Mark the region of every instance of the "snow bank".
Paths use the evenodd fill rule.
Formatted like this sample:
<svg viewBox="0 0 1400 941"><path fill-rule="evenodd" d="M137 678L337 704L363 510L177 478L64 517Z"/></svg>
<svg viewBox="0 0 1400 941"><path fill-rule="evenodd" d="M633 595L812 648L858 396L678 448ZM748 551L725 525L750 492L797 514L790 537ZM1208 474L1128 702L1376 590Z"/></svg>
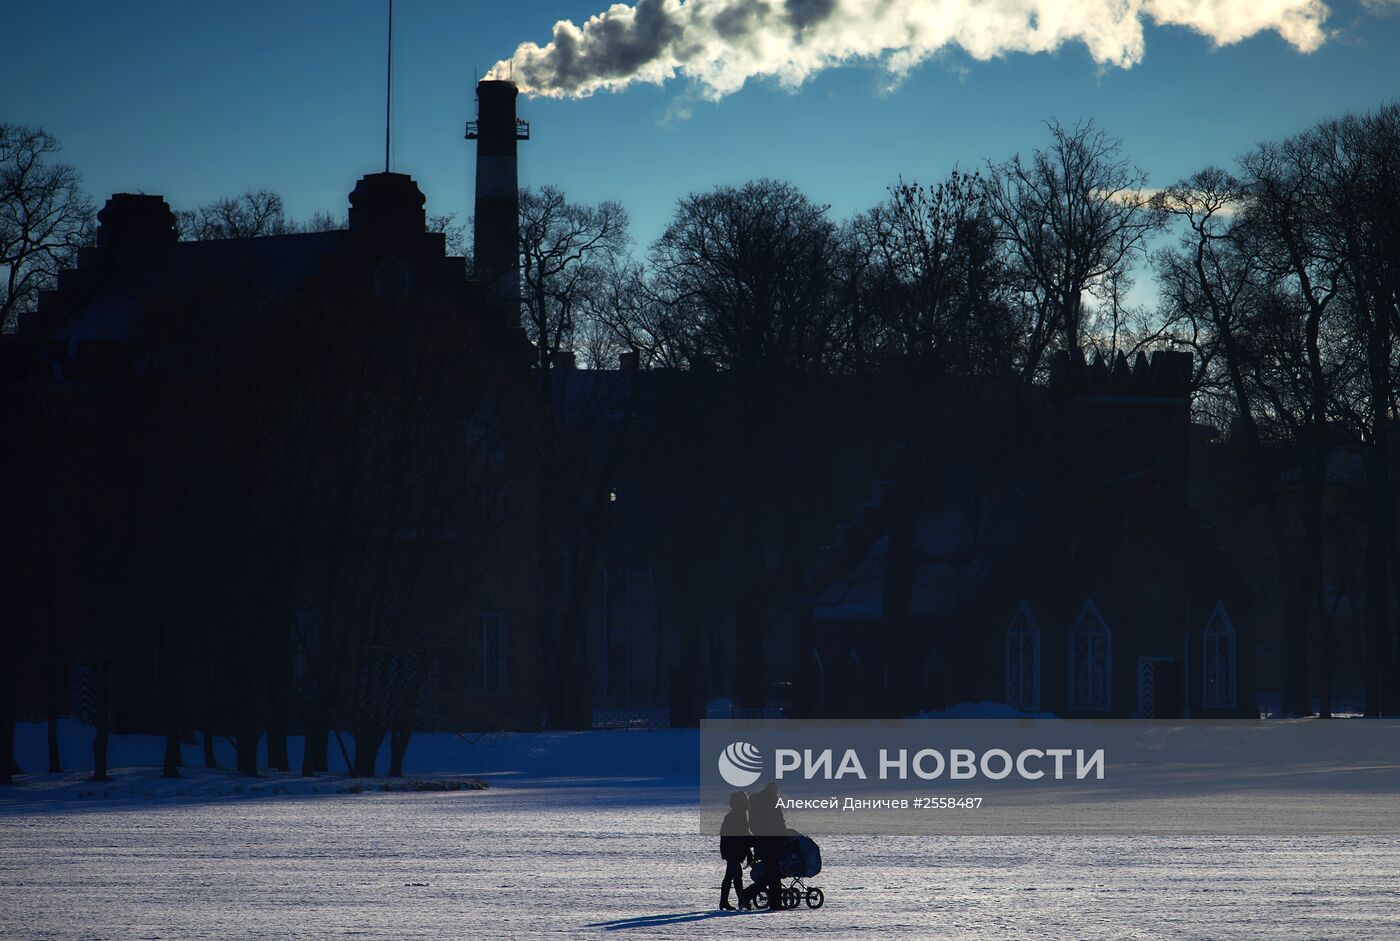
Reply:
<svg viewBox="0 0 1400 941"><path fill-rule="evenodd" d="M444 776L448 774L469 774L495 786L574 783L658 783L694 784L699 774L699 731L683 730L614 730L579 732L495 732L479 735L460 735L449 732L421 732L411 739L402 766L406 776ZM166 740L158 735L113 735L108 746L108 766L112 769L160 769ZM44 772L49 767L47 730L42 723L19 723L15 729L15 756L25 773L22 782L53 778ZM92 773L92 727L72 720L59 720L59 749L65 771L76 774ZM204 770L203 748L198 743L182 747L183 767ZM223 769L234 766L234 746L222 737L214 742L214 754ZM343 775L349 770L334 736L330 741L330 771ZM301 767L302 739L295 734L286 741L292 767ZM389 745L379 748L378 769L382 774L389 768ZM267 767L267 743L259 743L259 767ZM347 752L354 754L354 736L341 734Z"/></svg>

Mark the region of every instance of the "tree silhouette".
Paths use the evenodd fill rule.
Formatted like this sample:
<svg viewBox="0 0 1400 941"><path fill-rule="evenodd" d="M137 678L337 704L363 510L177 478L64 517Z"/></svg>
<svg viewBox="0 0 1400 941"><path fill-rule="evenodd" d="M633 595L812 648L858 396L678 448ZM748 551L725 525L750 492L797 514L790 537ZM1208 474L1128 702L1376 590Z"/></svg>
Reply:
<svg viewBox="0 0 1400 941"><path fill-rule="evenodd" d="M840 253L837 231L824 206L817 205L789 183L766 179L689 195L678 202L674 217L651 251L654 286L671 324L666 329L692 365L712 364L732 375L736 386L736 432L733 452L737 534L737 572L733 603L734 649L738 699L746 709L763 705L765 616L777 588L767 559L773 553L791 560L790 496L783 463L800 459L785 434L779 402L800 398L800 377L827 369L835 360L833 338L842 332L832 329L839 312L834 302L834 273Z"/></svg>
<svg viewBox="0 0 1400 941"><path fill-rule="evenodd" d="M0 124L0 332L14 332L20 315L36 308L40 291L52 287L61 268L71 267L78 249L91 241L94 219L93 208L81 189L79 173L72 167L52 160L61 149L57 139L43 130L8 123Z"/></svg>
<svg viewBox="0 0 1400 941"><path fill-rule="evenodd" d="M1087 122L1069 127L1050 121L1051 145L1024 159L1019 154L1006 161L989 163L984 185L987 206L1012 257L1017 287L1027 314L1029 336L1021 369L1028 382L1039 375L1046 352L1057 339L1072 356L1080 355L1093 329L1091 299L1106 300L1115 282L1142 253L1146 237L1161 225L1161 217L1151 204L1146 174L1123 157L1121 143Z"/></svg>

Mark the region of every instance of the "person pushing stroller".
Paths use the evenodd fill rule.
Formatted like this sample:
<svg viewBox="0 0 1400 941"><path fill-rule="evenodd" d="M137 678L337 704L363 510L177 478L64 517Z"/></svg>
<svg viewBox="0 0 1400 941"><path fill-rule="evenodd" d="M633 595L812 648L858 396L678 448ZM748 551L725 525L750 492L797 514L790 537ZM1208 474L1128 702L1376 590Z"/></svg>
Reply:
<svg viewBox="0 0 1400 941"><path fill-rule="evenodd" d="M736 890L741 910L749 910L751 906L745 895L743 880L743 863L748 862L751 866L754 860L751 850L752 840L748 818L749 798L747 792L741 790L732 794L729 800L731 808L722 822L720 840L720 853L727 866L721 888L720 910L734 911L729 901L731 886Z"/></svg>
<svg viewBox="0 0 1400 941"><path fill-rule="evenodd" d="M770 910L781 909L781 881L779 873L779 862L783 849L784 840L788 832L784 815L779 800L779 790L776 782L770 782L753 799L750 806L749 823L753 838L754 854L760 862L764 863L767 877L765 886L756 882L750 885L746 895L741 892L741 901L749 905L761 889L766 889Z"/></svg>

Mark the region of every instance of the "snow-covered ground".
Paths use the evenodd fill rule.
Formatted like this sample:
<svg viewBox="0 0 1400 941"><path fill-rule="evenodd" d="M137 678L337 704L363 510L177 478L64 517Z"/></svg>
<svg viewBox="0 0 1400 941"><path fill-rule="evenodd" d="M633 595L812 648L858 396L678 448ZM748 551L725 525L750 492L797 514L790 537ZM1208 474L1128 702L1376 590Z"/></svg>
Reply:
<svg viewBox="0 0 1400 941"><path fill-rule="evenodd" d="M494 785L486 791L338 794L344 778L323 778L307 786L277 775L252 785L227 772L189 772L183 782L164 782L149 768L125 768L112 785L86 785L77 772L58 778L39 774L0 795L0 939L24 939L470 939L621 936L639 938L755 937L1014 939L1400 939L1400 840L1385 838L914 837L820 836L827 868L816 880L828 897L822 910L728 916L714 911L722 866L710 839L697 835L694 731L489 736L471 743L452 736L426 736L408 756L411 777L479 775ZM114 765L139 764L151 743L122 737L114 741ZM23 726L21 756L42 755L42 728ZM64 736L81 743L83 729L68 729Z"/></svg>

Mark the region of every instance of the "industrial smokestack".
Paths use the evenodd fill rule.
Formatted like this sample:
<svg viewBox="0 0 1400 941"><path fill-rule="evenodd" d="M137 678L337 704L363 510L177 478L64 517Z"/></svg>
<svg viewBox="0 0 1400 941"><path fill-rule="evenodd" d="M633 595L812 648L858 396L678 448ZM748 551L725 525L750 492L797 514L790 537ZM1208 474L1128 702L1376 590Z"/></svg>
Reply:
<svg viewBox="0 0 1400 941"><path fill-rule="evenodd" d="M476 139L478 146L475 183L474 258L476 278L484 284L488 307L505 315L512 326L519 321L520 303L517 141L529 139L529 124L516 118L515 106L518 91L513 81L483 80L477 85L478 119L467 124L467 139Z"/></svg>

